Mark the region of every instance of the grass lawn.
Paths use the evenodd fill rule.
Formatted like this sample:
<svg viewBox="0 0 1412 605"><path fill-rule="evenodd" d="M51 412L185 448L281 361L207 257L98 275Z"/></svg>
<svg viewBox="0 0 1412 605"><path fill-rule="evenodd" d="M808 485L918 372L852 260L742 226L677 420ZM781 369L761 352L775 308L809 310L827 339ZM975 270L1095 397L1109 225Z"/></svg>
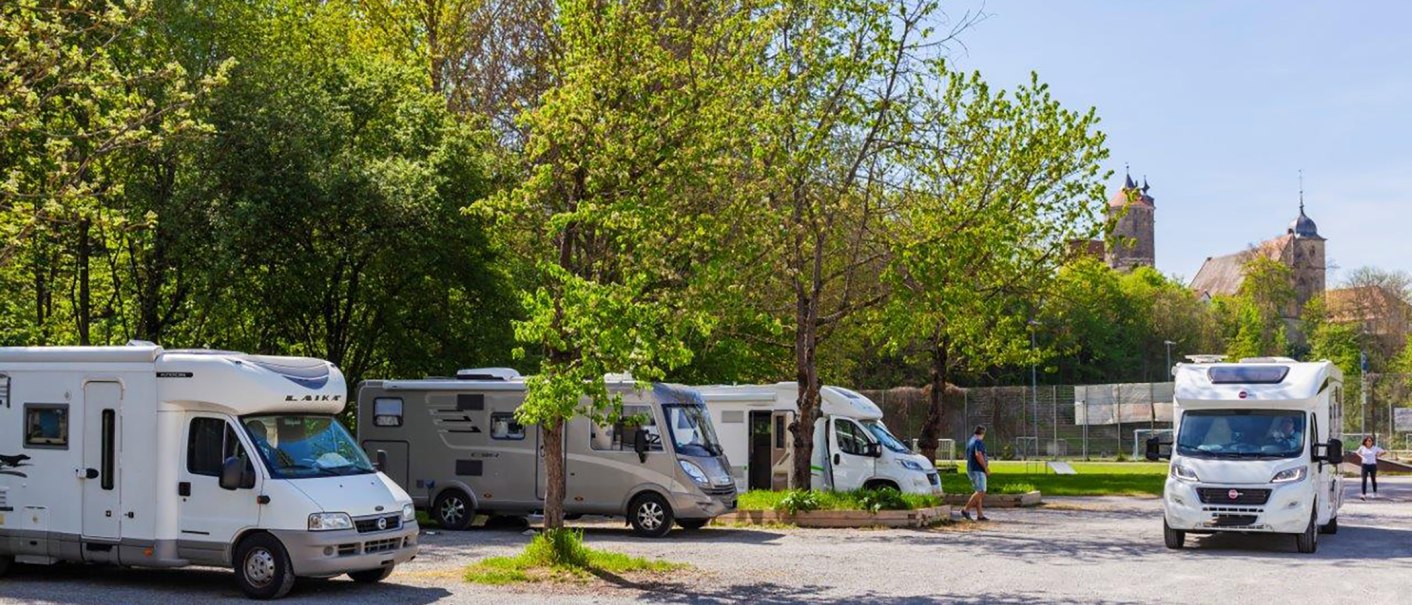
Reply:
<svg viewBox="0 0 1412 605"><path fill-rule="evenodd" d="M869 510L864 501L865 492L859 490L848 492L814 492L819 506L817 510ZM739 494L736 507L740 510L778 510L783 499L791 493L787 491L766 491L756 490ZM915 494L900 494L905 507L888 507L893 509L910 510L941 505L941 499L935 496Z"/></svg>
<svg viewBox="0 0 1412 605"><path fill-rule="evenodd" d="M490 557L468 566L464 573L464 579L471 583L494 585L533 582L561 582L585 581L591 577L605 574L620 575L626 573L664 573L686 568L686 565L593 549L582 545L582 535L572 530L558 530L557 535L541 534L536 536L521 554L513 556Z"/></svg>
<svg viewBox="0 0 1412 605"><path fill-rule="evenodd" d="M1057 496L1161 496L1167 472L1167 463L1133 462L1126 463L1110 462L1071 462L1077 475L1058 475L1047 472L1043 473L1025 472L1026 463L1013 461L994 461L988 487L989 493L1006 494L1022 493L1037 489L1046 495ZM965 474L944 472L941 476L944 490L949 494L970 493L972 488Z"/></svg>

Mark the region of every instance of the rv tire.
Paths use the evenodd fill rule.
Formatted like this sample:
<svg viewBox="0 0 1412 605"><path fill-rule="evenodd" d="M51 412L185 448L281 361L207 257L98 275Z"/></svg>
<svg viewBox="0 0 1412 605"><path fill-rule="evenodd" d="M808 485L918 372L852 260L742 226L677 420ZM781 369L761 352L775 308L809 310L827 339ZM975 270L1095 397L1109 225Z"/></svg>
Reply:
<svg viewBox="0 0 1412 605"><path fill-rule="evenodd" d="M1182 549L1184 546L1186 532L1179 530L1172 529L1164 518L1163 526L1164 540L1165 546L1169 549Z"/></svg>
<svg viewBox="0 0 1412 605"><path fill-rule="evenodd" d="M673 512L668 502L659 494L652 492L648 492L636 497L629 506L627 513L629 520L635 534L645 537L659 538L666 535L670 532L674 519Z"/></svg>
<svg viewBox="0 0 1412 605"><path fill-rule="evenodd" d="M276 537L267 533L256 533L242 540L237 548L234 562L235 574L238 586L249 597L261 600L277 599L287 595L294 586L295 578L287 551Z"/></svg>
<svg viewBox="0 0 1412 605"><path fill-rule="evenodd" d="M1304 531L1296 535L1296 545L1298 552L1308 554L1316 552L1318 535L1316 520L1317 510L1317 505L1316 503L1315 512L1311 514L1311 518Z"/></svg>
<svg viewBox="0 0 1412 605"><path fill-rule="evenodd" d="M692 531L701 529L709 523L710 519L678 519L676 521L677 525L686 530Z"/></svg>
<svg viewBox="0 0 1412 605"><path fill-rule="evenodd" d="M1319 532L1330 536L1338 533L1338 518L1336 517L1331 518L1329 522L1320 528Z"/></svg>
<svg viewBox="0 0 1412 605"><path fill-rule="evenodd" d="M390 565L374 569L349 572L347 575L354 581L358 583L377 583L390 576L394 569L394 565Z"/></svg>
<svg viewBox="0 0 1412 605"><path fill-rule="evenodd" d="M474 505L470 497L462 490L453 488L442 492L436 499L431 512L433 517L443 529L458 531L469 529L475 516Z"/></svg>

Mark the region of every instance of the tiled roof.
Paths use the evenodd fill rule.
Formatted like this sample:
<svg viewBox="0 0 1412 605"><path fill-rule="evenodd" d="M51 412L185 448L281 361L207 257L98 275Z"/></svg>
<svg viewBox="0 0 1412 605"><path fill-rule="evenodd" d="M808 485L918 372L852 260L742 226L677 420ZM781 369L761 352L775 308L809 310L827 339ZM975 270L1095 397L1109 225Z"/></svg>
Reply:
<svg viewBox="0 0 1412 605"><path fill-rule="evenodd" d="M1237 294L1244 279L1244 266L1257 254L1279 261L1291 235L1287 234L1264 242L1247 250L1222 256L1208 258L1197 272L1190 285L1197 295L1208 297Z"/></svg>

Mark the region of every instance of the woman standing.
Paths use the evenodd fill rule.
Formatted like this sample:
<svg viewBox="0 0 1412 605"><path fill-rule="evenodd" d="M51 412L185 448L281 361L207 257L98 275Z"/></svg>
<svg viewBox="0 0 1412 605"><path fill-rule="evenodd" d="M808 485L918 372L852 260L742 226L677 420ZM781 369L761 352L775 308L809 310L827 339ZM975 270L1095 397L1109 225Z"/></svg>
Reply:
<svg viewBox="0 0 1412 605"><path fill-rule="evenodd" d="M1384 449L1376 445L1372 436L1367 436L1363 441L1361 445L1356 451L1361 460L1362 478L1362 492L1360 499L1366 500L1368 496L1368 484L1371 477L1373 489L1373 499L1377 498L1377 458L1385 453Z"/></svg>

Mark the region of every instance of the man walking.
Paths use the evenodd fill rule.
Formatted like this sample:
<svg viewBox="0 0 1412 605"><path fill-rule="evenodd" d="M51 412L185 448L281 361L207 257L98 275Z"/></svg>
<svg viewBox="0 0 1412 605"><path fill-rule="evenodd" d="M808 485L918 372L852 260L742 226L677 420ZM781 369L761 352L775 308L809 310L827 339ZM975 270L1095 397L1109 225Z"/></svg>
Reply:
<svg viewBox="0 0 1412 605"><path fill-rule="evenodd" d="M977 514L976 520L983 521L990 521L983 513L983 501L986 493L988 476L990 472L984 444L985 426L978 426L975 430L973 436L968 442L966 448L967 470L974 492L961 511L963 519L972 520L968 510L974 508Z"/></svg>

